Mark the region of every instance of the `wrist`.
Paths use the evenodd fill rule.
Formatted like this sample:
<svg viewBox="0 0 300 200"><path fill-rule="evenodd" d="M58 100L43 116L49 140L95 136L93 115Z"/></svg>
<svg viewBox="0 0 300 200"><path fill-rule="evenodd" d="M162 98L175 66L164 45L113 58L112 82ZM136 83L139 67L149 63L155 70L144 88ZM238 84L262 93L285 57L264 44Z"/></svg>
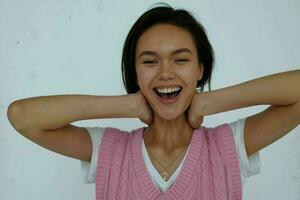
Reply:
<svg viewBox="0 0 300 200"><path fill-rule="evenodd" d="M235 100L242 98L232 91L232 87L226 87L228 88L223 88L208 92L207 93L206 95L208 100L208 103L205 109L205 112L209 114L212 114L224 112L235 109Z"/></svg>
<svg viewBox="0 0 300 200"><path fill-rule="evenodd" d="M125 98L124 100L126 103L126 105L125 105L128 109L127 111L130 118L138 118L140 117L139 110L139 97L136 93L132 93L132 94L125 95L126 100Z"/></svg>
<svg viewBox="0 0 300 200"><path fill-rule="evenodd" d="M199 116L204 116L214 114L218 112L217 106L218 104L218 99L215 92L213 91L208 91L206 92L202 92L198 94L198 107L197 112Z"/></svg>

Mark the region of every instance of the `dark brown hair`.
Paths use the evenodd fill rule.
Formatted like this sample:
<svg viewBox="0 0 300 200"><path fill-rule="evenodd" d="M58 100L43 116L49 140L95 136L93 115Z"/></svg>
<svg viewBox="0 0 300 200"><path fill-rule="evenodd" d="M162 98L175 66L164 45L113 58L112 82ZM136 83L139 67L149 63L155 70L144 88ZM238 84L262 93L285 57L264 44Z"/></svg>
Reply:
<svg viewBox="0 0 300 200"><path fill-rule="evenodd" d="M165 3L158 3L164 6L159 6L152 8L141 15L131 28L126 38L123 48L121 66L122 64L122 76L124 85L127 93L135 93L139 90L139 86L136 84L137 80L135 65L135 54L137 42L139 37L148 29L154 25L159 24L170 24L184 29L189 32L192 36L196 46L198 55L198 63L203 64L204 70L202 79L199 81L197 81L197 91L203 91L205 85L208 81L209 87L209 91L211 90L210 85L214 61L214 54L213 49L210 43L206 34L206 31L202 25L195 19L191 13L183 9L174 9L169 5Z"/></svg>

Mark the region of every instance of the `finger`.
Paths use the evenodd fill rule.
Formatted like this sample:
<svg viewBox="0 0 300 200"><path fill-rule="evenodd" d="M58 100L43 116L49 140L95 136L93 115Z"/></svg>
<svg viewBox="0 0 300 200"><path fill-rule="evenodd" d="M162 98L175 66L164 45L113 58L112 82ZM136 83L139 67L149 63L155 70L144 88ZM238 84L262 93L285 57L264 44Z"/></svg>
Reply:
<svg viewBox="0 0 300 200"><path fill-rule="evenodd" d="M191 122L192 127L196 129L200 127L203 122L203 116L198 117L197 119L193 119L195 120Z"/></svg>

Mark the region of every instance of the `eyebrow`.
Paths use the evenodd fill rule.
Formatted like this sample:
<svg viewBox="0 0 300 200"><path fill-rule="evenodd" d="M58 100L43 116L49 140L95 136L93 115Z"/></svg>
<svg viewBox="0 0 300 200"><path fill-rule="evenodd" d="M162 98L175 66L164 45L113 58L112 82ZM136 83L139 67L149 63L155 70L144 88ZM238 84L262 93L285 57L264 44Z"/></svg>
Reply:
<svg viewBox="0 0 300 200"><path fill-rule="evenodd" d="M175 50L171 52L171 56L172 55L180 53L185 52L192 54L191 50L187 48L182 48ZM157 53L153 51L144 51L137 57L139 58L145 55L157 55Z"/></svg>

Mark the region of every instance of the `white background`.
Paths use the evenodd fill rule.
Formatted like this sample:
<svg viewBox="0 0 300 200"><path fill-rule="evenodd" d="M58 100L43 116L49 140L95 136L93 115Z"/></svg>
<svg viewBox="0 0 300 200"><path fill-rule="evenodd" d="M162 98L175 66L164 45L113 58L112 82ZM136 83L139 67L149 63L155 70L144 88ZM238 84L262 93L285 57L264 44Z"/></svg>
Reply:
<svg viewBox="0 0 300 200"><path fill-rule="evenodd" d="M121 76L121 53L124 40L130 28L140 15L157 1L128 0L124 1L77 1L0 0L0 145L0 200L70 200L95 199L94 184L83 184L80 172L80 161L50 151L28 140L13 129L8 120L6 114L8 105L15 100L35 96L66 94L115 95L125 94ZM243 1L233 0L193 1L165 1L177 8L181 7L191 11L207 30L208 35L216 54L216 63L212 78L212 90L218 89L270 74L299 69L300 59L300 1L296 0L262 0ZM261 173L248 179L243 187L245 200L264 200L268 199L279 200L286 199L293 200L300 199L300 127L297 127L283 138L260 151L262 165ZM230 122L256 113L265 109L268 105L260 105L221 113L205 117L204 126L212 127L225 122ZM127 130L131 130L145 125L137 119L97 119L74 122L77 126L112 126Z"/></svg>

